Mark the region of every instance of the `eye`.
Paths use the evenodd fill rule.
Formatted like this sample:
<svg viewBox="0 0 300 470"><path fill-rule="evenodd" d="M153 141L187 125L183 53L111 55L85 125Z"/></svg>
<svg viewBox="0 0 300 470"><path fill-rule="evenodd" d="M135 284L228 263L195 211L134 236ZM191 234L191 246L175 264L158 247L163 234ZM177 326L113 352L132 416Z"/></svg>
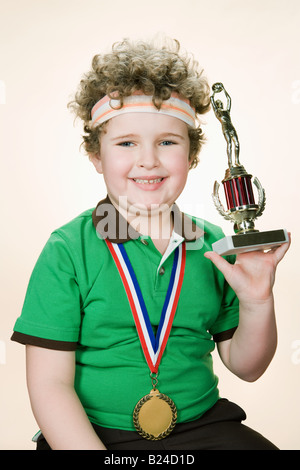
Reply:
<svg viewBox="0 0 300 470"><path fill-rule="evenodd" d="M129 141L124 141L126 142L121 142L117 145L119 146L126 147L130 147L134 145L133 142Z"/></svg>
<svg viewBox="0 0 300 470"><path fill-rule="evenodd" d="M163 146L175 145L176 143L176 142L168 140L164 140L166 141L162 141L161 144Z"/></svg>

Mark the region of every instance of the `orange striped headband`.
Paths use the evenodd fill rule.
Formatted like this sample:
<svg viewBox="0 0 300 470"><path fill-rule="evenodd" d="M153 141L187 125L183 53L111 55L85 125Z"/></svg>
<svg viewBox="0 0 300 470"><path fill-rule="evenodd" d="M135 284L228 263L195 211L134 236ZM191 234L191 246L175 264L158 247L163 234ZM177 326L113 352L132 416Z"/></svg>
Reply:
<svg viewBox="0 0 300 470"><path fill-rule="evenodd" d="M119 99L113 99L106 95L96 103L91 112L91 127L93 128L116 116L121 114L138 112L143 113L147 112L172 116L182 120L190 126L194 128L196 127L195 122L196 115L194 110L190 105L189 100L185 99L178 94L173 92L168 100L164 100L159 111L153 103L151 95L144 95L140 92L136 92L130 96L124 98L122 107L120 109L120 103Z"/></svg>

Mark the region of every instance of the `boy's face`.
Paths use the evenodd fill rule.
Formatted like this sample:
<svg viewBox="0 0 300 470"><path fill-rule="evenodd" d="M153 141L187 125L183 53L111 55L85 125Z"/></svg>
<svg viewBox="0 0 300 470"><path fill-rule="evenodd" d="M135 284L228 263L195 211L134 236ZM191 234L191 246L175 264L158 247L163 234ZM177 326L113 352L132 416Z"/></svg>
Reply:
<svg viewBox="0 0 300 470"><path fill-rule="evenodd" d="M171 207L184 188L189 170L189 152L190 144L187 125L182 121L174 117L147 113L128 113L111 118L100 138L100 156L91 158L98 172L103 174L107 188L108 195L116 207L128 210L132 205L137 209L148 211L152 209L161 207L166 204ZM127 207L120 207L120 196L127 203Z"/></svg>

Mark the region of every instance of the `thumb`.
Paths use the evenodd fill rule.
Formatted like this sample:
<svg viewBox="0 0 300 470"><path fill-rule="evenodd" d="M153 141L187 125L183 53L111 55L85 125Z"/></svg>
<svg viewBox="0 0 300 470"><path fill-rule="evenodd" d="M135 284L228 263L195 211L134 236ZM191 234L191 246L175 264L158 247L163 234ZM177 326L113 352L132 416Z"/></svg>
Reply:
<svg viewBox="0 0 300 470"><path fill-rule="evenodd" d="M223 274L226 278L230 273L232 268L232 265L228 262L221 256L213 251L210 251L203 254L206 258L211 260L214 264Z"/></svg>

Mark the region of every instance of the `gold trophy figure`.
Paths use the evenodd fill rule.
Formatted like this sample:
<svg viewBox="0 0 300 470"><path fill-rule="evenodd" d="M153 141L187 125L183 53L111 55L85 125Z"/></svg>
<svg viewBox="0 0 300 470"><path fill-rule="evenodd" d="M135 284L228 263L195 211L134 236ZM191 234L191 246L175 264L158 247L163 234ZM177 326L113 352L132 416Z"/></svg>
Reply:
<svg viewBox="0 0 300 470"><path fill-rule="evenodd" d="M224 255L259 250L267 250L282 244L288 242L288 235L285 229L262 232L255 229L254 220L261 216L265 207L265 191L257 178L254 178L253 182L258 191L258 202L256 205L251 181L252 175L248 174L244 167L240 163L239 158L240 146L237 133L232 123L230 114L231 108L231 99L224 87L223 84L218 82L212 86L213 93L211 97L211 101L214 112L221 124L224 137L227 143L227 148L228 168L225 173L223 183L227 207L227 212L224 208L219 197L219 190L220 184L216 181L214 185L213 196L214 204L218 211L225 219L233 222L236 235L225 237L212 245L214 251L221 255ZM223 92L227 101L227 106L225 110L223 103L220 99L215 101L215 94ZM234 144L235 164L232 163L232 144Z"/></svg>
<svg viewBox="0 0 300 470"><path fill-rule="evenodd" d="M211 102L216 116L222 125L222 129L227 145L228 167L231 168L232 166L232 141L234 142L235 148L235 165L240 166L239 159L239 142L237 134L235 129L233 125L232 125L230 113L231 107L231 99L224 87L222 83L217 83L213 85L212 89L214 93L211 98ZM215 93L223 92L223 90L227 100L227 107L226 111L221 100L214 101L214 97Z"/></svg>

